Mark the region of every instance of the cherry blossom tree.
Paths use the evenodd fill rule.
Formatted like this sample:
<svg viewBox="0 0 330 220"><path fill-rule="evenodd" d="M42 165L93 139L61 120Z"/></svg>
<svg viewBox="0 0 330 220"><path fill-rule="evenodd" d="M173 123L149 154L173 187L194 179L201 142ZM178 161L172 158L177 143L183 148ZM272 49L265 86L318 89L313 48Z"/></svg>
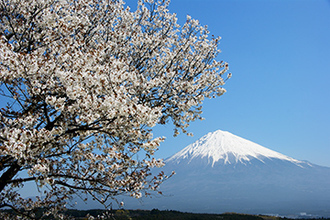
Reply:
<svg viewBox="0 0 330 220"><path fill-rule="evenodd" d="M228 63L214 60L218 53L219 38L209 37L207 28L200 25L198 21L188 16L186 22L182 26L178 25L176 15L168 12L169 1L157 1L150 0L138 1L137 11L133 11L120 0L0 0L0 93L1 97L0 126L0 207L8 207L20 212L23 217L32 216L36 208L47 207L48 212L55 214L64 207L73 195L80 195L83 199L91 196L107 207L119 195L126 194L138 198L158 190L158 186L168 177L163 173L153 176L150 171L154 167L160 167L164 165L161 159L154 158L154 153L165 138L152 136L152 130L155 125L173 123L175 136L180 132L187 133L186 129L192 121L200 118L203 99L222 95L225 91L223 85L231 75L224 75L228 69ZM22 198L17 191L32 180L44 196L33 199Z"/></svg>

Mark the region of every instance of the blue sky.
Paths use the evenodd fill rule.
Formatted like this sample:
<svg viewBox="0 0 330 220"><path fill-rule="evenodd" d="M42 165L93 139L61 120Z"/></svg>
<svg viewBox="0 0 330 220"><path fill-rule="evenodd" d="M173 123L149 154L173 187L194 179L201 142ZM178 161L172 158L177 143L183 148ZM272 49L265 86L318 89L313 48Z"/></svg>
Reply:
<svg viewBox="0 0 330 220"><path fill-rule="evenodd" d="M173 138L171 125L156 128L155 136L166 136L167 140L161 146L157 156L166 158L198 139L206 133L220 129L225 130L279 152L301 160L306 160L319 165L330 166L330 48L330 0L171 0L170 11L177 14L180 25L184 22L187 14L200 21L201 25L208 25L211 34L222 37L218 59L228 62L233 76L225 86L227 93L220 98L208 100L204 103L203 116L207 120L195 122L189 127L189 131L194 133L194 137L187 137L183 135ZM128 0L126 4L134 8L136 0Z"/></svg>
<svg viewBox="0 0 330 220"><path fill-rule="evenodd" d="M227 131L289 156L302 160L307 160L313 163L330 167L330 28L330 0L172 0L169 8L171 12L177 14L180 25L185 22L187 14L200 21L201 25L208 25L211 34L222 37L220 47L222 51L217 58L228 62L233 76L225 86L227 93L221 97L205 101L203 109L203 116L205 120L192 123L188 130L194 133L194 137L188 137L182 134L173 139L173 126L169 124L155 128L155 136L166 136L167 140L162 144L156 156L166 158L170 156L206 134L219 129ZM137 0L125 0L132 9L136 8Z"/></svg>
<svg viewBox="0 0 330 220"><path fill-rule="evenodd" d="M184 23L187 14L200 21L202 25L208 25L211 34L222 37L220 48L222 52L217 58L228 62L233 76L225 86L227 93L221 97L205 101L203 111L204 121L199 121L192 123L188 130L194 133L194 138L182 134L173 138L173 125L158 126L155 130L155 136L166 136L167 140L162 144L156 156L162 158L167 158L209 132L221 129L232 133L294 158L330 167L330 34L330 1L326 0L171 0L170 11L177 14L180 24ZM128 6L135 7L137 0L126 0Z"/></svg>

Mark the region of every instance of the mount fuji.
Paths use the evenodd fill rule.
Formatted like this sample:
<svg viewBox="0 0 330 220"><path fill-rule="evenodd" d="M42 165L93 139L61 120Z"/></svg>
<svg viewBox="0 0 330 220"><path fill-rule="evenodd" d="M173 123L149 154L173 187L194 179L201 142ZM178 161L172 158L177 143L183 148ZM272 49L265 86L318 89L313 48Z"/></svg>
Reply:
<svg viewBox="0 0 330 220"><path fill-rule="evenodd" d="M140 209L149 209L174 210L201 213L212 213L235 212L251 214L276 214L290 216L308 215L330 217L330 168L320 166L304 161L300 161L271 150L252 142L227 132L219 130L209 133L172 156L165 161L165 166L160 169L169 174L174 170L176 174L161 185L162 196L155 196L151 198L143 198L139 203L124 197L125 208Z"/></svg>
<svg viewBox="0 0 330 220"><path fill-rule="evenodd" d="M194 143L188 146L168 159L167 159L166 163L175 164L185 163L189 164L197 161L199 162L207 160L207 165L211 165L212 168L217 164L224 165L251 164L253 160L256 160L263 163L267 160L276 160L276 159L292 163L299 166L311 166L310 164L296 160L284 155L261 146L257 144L237 136L225 131L217 130L219 131L211 132L204 136Z"/></svg>
<svg viewBox="0 0 330 220"><path fill-rule="evenodd" d="M169 174L173 171L177 172L174 176L164 182L160 187L163 195L159 195L137 201L126 197L124 199L126 209L146 209L175 210L187 212L208 213L236 212L250 214L275 214L287 216L311 215L321 217L330 217L330 168L320 166L304 161L300 161L271 150L225 131L218 130L207 134L192 144L165 160L165 166L159 169ZM156 174L160 170L155 170Z"/></svg>
<svg viewBox="0 0 330 220"><path fill-rule="evenodd" d="M162 203L164 209L178 209L184 211L213 213L226 212L239 212L255 214L260 213L273 213L285 215L299 215L299 213L308 213L321 216L330 216L330 168L320 166L304 161L300 161L271 150L252 142L227 132L218 130L213 133L209 133L166 160L165 173L174 170L177 174L162 186L162 190L167 196Z"/></svg>

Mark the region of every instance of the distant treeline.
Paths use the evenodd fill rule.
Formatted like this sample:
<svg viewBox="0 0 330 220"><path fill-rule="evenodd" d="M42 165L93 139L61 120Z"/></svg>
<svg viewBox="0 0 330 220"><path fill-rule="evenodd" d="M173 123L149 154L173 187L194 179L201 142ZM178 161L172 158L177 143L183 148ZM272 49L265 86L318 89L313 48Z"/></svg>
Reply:
<svg viewBox="0 0 330 220"><path fill-rule="evenodd" d="M96 219L101 216L108 216L101 219L107 220L105 219L125 220L212 220L216 219L227 220L284 220L290 220L290 218L279 217L260 215L253 215L233 213L215 214L202 214L182 212L177 211L169 210L162 211L157 209L149 210L126 210L122 209L116 210L110 210L106 211L98 209L92 210L81 210L67 209L63 214L70 216L78 220L86 220L93 215ZM42 210L38 210L36 213L36 217L41 217ZM0 210L2 212L7 212L13 214L13 210ZM49 216L46 218L41 218L43 219L52 220L56 218ZM318 218L325 220L330 220L330 218ZM304 220L315 220L315 218L309 219L304 218Z"/></svg>

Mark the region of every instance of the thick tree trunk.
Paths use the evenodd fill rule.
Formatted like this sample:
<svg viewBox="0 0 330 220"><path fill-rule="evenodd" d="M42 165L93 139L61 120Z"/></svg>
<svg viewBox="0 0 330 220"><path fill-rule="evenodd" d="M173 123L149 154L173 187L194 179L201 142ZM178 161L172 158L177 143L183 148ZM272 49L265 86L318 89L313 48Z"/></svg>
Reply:
<svg viewBox="0 0 330 220"><path fill-rule="evenodd" d="M17 174L21 167L21 166L18 165L17 162L14 162L6 172L4 172L0 179L0 192L4 189L8 182Z"/></svg>

